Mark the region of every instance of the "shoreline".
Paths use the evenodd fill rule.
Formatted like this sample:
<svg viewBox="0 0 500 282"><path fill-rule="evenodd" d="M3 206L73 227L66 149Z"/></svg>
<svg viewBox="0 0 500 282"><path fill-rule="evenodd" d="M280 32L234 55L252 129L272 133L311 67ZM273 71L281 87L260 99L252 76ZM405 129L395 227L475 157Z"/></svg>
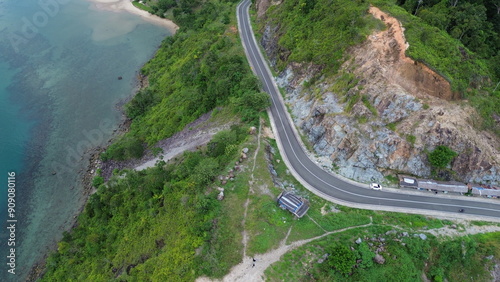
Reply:
<svg viewBox="0 0 500 282"><path fill-rule="evenodd" d="M111 137L103 144L85 151L83 159L87 164L84 169L78 171L78 177L81 181L82 189L81 193L82 199L82 204L69 221L67 232L71 232L78 225L77 218L82 213L91 195L97 191L92 184L93 179L97 173L97 169L102 167L103 163L100 159L100 154L114 141L129 130L130 122L125 116L120 102L116 106L120 108L119 110L122 114L122 119L117 125ZM116 12L127 12L139 16L144 20L150 23L166 28L173 36L179 28L173 21L153 15L143 10L138 9L133 5L131 0L88 0L94 9ZM42 277L46 270L46 260L53 252L57 250L57 242L48 247L46 254L32 264L27 271L25 281L36 281ZM132 99L140 89L146 88L149 85L147 77L138 74L135 79L135 85L131 92L131 96L126 100Z"/></svg>
<svg viewBox="0 0 500 282"><path fill-rule="evenodd" d="M151 14L148 12L137 8L133 5L131 0L88 0L96 9L109 11L114 12L121 12L125 11L132 14L140 16L144 20L157 25L162 26L169 30L174 35L179 28L172 20L164 18Z"/></svg>
<svg viewBox="0 0 500 282"><path fill-rule="evenodd" d="M102 168L103 163L100 159L101 153L105 151L108 146L118 138L128 131L130 126L130 120L123 115L121 120L117 125L112 135L105 144L89 149L84 152L82 161L87 162L85 168L77 172L82 188L81 194L82 198L82 204L69 221L67 232L71 233L74 228L78 226L78 217L83 211L91 195L96 192L96 188L92 184L93 179L97 174L97 169ZM57 250L59 240L48 246L47 252L37 261L30 267L25 281L34 282L42 278L46 270L46 259ZM144 82L142 77L137 77L136 88L135 86L132 92L133 97L141 89Z"/></svg>

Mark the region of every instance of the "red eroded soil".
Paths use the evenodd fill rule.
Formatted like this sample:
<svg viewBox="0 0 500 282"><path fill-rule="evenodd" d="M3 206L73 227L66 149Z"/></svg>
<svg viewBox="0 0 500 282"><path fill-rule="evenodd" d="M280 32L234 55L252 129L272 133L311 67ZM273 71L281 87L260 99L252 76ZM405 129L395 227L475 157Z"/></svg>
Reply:
<svg viewBox="0 0 500 282"><path fill-rule="evenodd" d="M383 12L379 9L373 6L368 10L374 17L381 20L387 26L386 30L374 33L368 37L367 41L360 47L353 51L355 54L355 63L359 66L361 71L373 78L377 76L382 75L387 82L399 85L411 94L417 97L422 97L429 95L447 100L455 100L460 99L459 93L452 91L449 82L441 76L423 64L415 61L405 55L405 51L409 47L404 35L404 29L399 21Z"/></svg>

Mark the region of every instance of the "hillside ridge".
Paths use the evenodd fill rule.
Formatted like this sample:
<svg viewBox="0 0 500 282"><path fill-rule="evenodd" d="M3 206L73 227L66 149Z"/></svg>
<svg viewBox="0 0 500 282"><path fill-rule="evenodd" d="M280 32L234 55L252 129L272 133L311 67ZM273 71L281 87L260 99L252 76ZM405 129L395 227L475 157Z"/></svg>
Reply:
<svg viewBox="0 0 500 282"><path fill-rule="evenodd" d="M456 101L460 96L451 90L449 82L424 65L405 56L404 51L408 46L403 33L404 29L398 21L373 6L370 10L379 19L383 18L389 29L372 31L363 42L347 49L348 60L343 63L336 74L332 75L322 73L322 67L308 62L289 62L277 76L277 84L285 90L285 99L296 125L309 142L320 163L324 166L346 177L362 182L379 181L384 182L386 177L402 172L417 176L486 184L500 184L500 142L494 133L478 129L478 112L462 100ZM284 54L293 54L294 50L287 50L279 43L285 27L274 24L269 15L258 10L256 14L262 14L262 35L261 44L274 67ZM435 176L426 155L440 145L447 146L459 154L448 168ZM273 7L257 1L256 7ZM273 9L275 14L280 4L275 2Z"/></svg>

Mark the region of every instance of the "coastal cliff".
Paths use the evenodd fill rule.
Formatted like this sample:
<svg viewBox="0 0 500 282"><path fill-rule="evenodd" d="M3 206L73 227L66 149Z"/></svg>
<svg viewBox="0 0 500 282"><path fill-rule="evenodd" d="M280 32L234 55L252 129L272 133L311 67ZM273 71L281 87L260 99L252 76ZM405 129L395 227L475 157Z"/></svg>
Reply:
<svg viewBox="0 0 500 282"><path fill-rule="evenodd" d="M387 176L402 172L422 177L431 177L432 170L427 157L428 152L440 145L445 145L458 153L448 170L436 175L441 179L488 184L500 184L500 142L498 136L490 132L478 129L479 115L450 85L446 79L425 65L406 56L404 51L409 47L404 35L404 28L399 21L375 7L370 7L367 14L378 19L383 23L362 42L348 49L346 59L335 75L324 75L320 64L290 62L285 66L278 67L292 52L279 43L283 33L282 27L267 18L266 11L270 6L280 6L282 2L262 0L256 2L258 20L261 24L262 37L260 42L274 68L279 71L277 78L278 85L285 90L285 100L300 133L306 136L321 164L346 177L361 181L381 181Z"/></svg>

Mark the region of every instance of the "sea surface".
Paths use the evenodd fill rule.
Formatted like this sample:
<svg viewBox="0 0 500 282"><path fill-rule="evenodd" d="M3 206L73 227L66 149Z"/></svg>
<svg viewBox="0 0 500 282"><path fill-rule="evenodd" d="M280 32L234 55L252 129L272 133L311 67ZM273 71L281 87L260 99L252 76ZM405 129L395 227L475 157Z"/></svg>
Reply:
<svg viewBox="0 0 500 282"><path fill-rule="evenodd" d="M89 150L94 147L105 145L123 119L119 106L133 94L139 68L151 58L163 39L171 34L166 28L153 25L132 14L97 10L91 3L84 0L0 0L0 237L0 281L23 281L33 265L45 255L71 226L85 199L80 175L88 164ZM9 263L15 259L15 265Z"/></svg>

